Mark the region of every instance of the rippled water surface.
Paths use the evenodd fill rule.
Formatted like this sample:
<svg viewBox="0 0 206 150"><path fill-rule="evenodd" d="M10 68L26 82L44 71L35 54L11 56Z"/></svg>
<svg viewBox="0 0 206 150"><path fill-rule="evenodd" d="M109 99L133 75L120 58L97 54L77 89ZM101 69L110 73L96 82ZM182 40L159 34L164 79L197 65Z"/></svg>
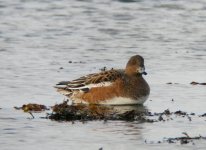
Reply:
<svg viewBox="0 0 206 150"><path fill-rule="evenodd" d="M205 149L206 145L204 140L197 141L193 144L182 145L178 144L156 144L151 141L161 140L165 137L175 137L182 136L182 132L187 132L190 136L206 135L206 118L200 118L196 116L206 112L206 87L202 85L190 85L191 81L206 82L206 0L200 0L118 0L84 0L69 1L63 0L17 0L13 1L0 0L0 100L0 150L36 149L55 149L81 149L96 150L102 147L104 150L127 149ZM151 87L151 94L144 107L152 112L161 112L166 109L173 111L181 110L197 114L192 121L184 118L177 118L172 121L153 123L146 123L115 121L110 121L106 123L99 121L88 122L84 124L79 122L74 123L58 122L38 118L46 113L35 114L36 119L31 120L29 114L14 110L12 106L20 106L28 102L44 104L48 106L62 102L64 97L57 93L53 87L58 81L74 79L91 72L97 72L101 67L113 68L124 68L129 57L136 54L141 54L145 59L145 64L148 74L145 78ZM170 85L166 82L179 83ZM145 140L150 142L146 145Z"/></svg>

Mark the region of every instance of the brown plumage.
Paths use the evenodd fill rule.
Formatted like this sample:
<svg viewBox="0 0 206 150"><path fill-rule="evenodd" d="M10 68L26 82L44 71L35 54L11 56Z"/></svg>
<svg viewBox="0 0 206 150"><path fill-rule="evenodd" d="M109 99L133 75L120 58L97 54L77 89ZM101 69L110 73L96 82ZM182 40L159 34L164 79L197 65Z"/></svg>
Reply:
<svg viewBox="0 0 206 150"><path fill-rule="evenodd" d="M124 70L122 69L117 70L113 69L107 71L103 71L99 73L90 74L79 78L75 80L71 81L64 81L59 83L56 87L59 92L65 95L75 103L103 104L119 105L130 104L141 104L146 100L148 96L150 91L149 86L142 76L142 74L146 74L144 66L144 60L140 55L135 55L130 58Z"/></svg>

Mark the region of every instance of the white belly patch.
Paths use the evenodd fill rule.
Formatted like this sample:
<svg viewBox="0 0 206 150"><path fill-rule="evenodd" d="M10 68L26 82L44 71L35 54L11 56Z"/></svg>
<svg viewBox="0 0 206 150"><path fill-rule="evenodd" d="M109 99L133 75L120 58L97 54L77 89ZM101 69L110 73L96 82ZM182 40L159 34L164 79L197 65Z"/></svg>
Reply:
<svg viewBox="0 0 206 150"><path fill-rule="evenodd" d="M104 101L102 101L98 103L94 103L94 104L107 105L133 105L142 104L147 100L148 96L145 96L140 98L136 100L135 100L128 98L121 97L117 97ZM74 103L79 103L88 104L87 102L83 101L82 101L78 99L79 100L73 100Z"/></svg>

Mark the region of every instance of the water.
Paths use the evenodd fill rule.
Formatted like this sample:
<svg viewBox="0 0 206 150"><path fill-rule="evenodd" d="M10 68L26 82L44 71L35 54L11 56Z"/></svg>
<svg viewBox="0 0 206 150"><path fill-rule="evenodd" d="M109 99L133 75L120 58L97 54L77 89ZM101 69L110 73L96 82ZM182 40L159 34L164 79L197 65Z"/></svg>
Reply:
<svg viewBox="0 0 206 150"><path fill-rule="evenodd" d="M12 106L20 106L26 103L40 103L49 106L62 102L64 97L57 93L53 87L58 82L62 80L70 80L92 72L96 72L105 65L109 68L123 68L131 55L140 54L145 58L145 65L148 73L145 77L151 87L151 93L149 99L145 104L145 109L154 112L160 112L166 109L173 111L181 110L198 114L205 113L206 101L206 86L190 86L190 81L205 82L206 80L206 10L206 0L182 0L178 1L164 0L153 1L149 0L107 0L103 1L93 0L77 1L55 0L51 1L45 0L20 0L12 1L0 0L0 7L0 99L0 144L2 150L23 149L92 149L96 150L100 148L107 149L147 149L206 149L205 141L195 141L195 145L189 144L185 145L175 144L153 144L149 142L161 140L165 137L173 137L182 136L182 132L187 132L190 136L206 135L205 118L194 117L191 122L184 118L177 118L173 121L153 123L144 123L117 121L110 121L106 123L99 121L88 122L84 124L79 122L74 123L58 122L37 118L46 114L35 114L36 119L31 120L29 114L14 110ZM166 82L180 83L170 85ZM70 61L78 63L68 63ZM146 145L145 140L149 141Z"/></svg>

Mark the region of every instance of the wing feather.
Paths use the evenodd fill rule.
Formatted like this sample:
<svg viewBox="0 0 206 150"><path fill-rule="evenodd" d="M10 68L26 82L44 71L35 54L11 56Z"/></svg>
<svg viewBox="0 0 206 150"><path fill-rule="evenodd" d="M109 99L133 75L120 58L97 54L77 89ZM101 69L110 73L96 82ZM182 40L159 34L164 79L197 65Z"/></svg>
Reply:
<svg viewBox="0 0 206 150"><path fill-rule="evenodd" d="M112 70L104 71L103 71L99 73L90 74L71 81L65 81L59 82L57 85L57 89L59 85L67 86L64 88L68 89L72 89L76 88L76 89L80 88L84 88L86 86L91 84L93 85L101 83L111 82L111 83L115 81L117 78L122 77L122 76L124 72L123 70L118 70L110 69Z"/></svg>

